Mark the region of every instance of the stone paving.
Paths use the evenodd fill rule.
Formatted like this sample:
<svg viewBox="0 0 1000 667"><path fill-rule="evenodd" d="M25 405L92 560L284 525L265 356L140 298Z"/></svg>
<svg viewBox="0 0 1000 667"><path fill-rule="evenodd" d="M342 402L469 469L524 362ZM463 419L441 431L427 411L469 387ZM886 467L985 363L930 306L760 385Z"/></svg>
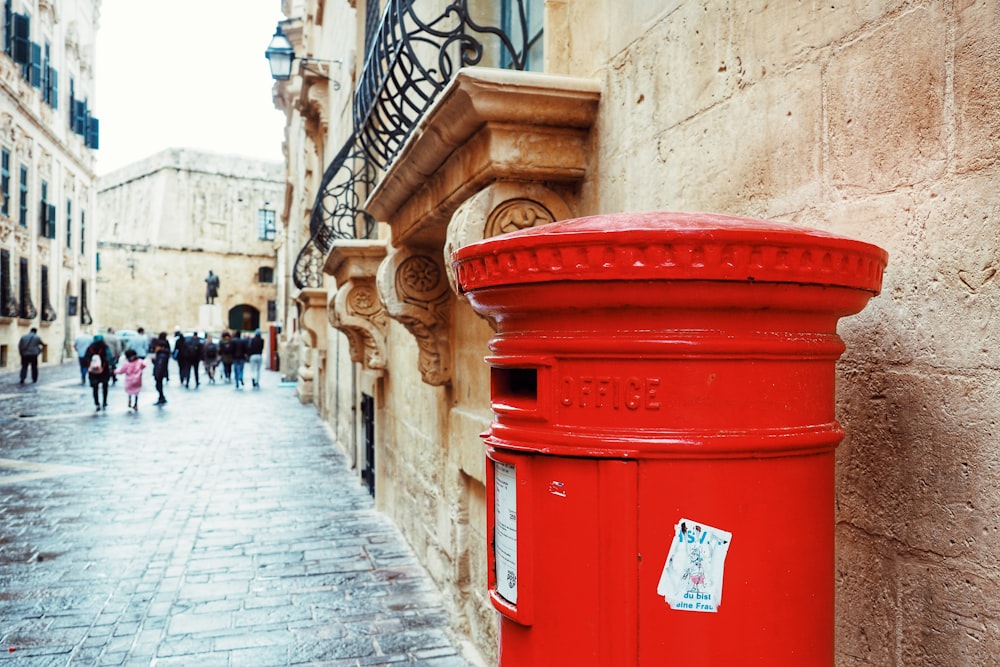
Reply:
<svg viewBox="0 0 1000 667"><path fill-rule="evenodd" d="M95 412L89 386L81 386L76 363L40 369L39 384L18 384L16 373L0 373L0 666L96 665L229 667L386 665L404 663L440 667L462 667L481 664L449 631L440 595L392 523L378 513L313 408L299 404L293 387L279 381L277 373L265 372L259 391L221 383L185 390L176 379L167 387L167 406L153 406L156 396L148 370L138 412L128 411L122 381L110 389L108 411Z"/></svg>

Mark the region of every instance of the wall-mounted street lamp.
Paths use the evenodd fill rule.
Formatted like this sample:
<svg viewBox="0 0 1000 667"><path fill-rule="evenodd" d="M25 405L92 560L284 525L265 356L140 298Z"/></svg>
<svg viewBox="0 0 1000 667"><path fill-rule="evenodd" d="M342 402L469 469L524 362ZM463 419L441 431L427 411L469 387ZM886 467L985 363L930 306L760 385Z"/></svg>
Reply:
<svg viewBox="0 0 1000 667"><path fill-rule="evenodd" d="M291 43L282 31L279 24L265 52L265 56L269 62L272 78L277 81L288 80L291 76L293 61L298 60L303 69L325 80L329 81L335 90L339 90L340 86L339 82L316 70L308 67L308 63L334 63L341 64L341 60L325 60L313 58L306 58L296 57Z"/></svg>

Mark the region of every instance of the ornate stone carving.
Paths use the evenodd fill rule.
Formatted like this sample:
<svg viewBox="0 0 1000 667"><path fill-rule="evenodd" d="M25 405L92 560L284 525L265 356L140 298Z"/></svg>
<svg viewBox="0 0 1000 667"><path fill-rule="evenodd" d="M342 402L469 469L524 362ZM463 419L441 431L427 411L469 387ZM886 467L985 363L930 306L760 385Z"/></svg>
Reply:
<svg viewBox="0 0 1000 667"><path fill-rule="evenodd" d="M300 308L300 322L303 333L306 335L309 346L314 349L325 350L327 337L324 331L320 334L327 320L325 313L327 291L322 288L307 288L300 291L296 299Z"/></svg>
<svg viewBox="0 0 1000 667"><path fill-rule="evenodd" d="M80 44L79 31L75 21L71 21L67 27L65 33L65 48L67 57L79 62L80 56Z"/></svg>
<svg viewBox="0 0 1000 667"><path fill-rule="evenodd" d="M526 228L554 221L553 214L540 203L526 198L520 198L505 202L495 209L487 220L484 233L484 238L495 236L499 234Z"/></svg>
<svg viewBox="0 0 1000 667"><path fill-rule="evenodd" d="M38 174L44 178L51 178L52 174L52 155L43 148L38 151Z"/></svg>
<svg viewBox="0 0 1000 667"><path fill-rule="evenodd" d="M558 194L539 184L501 181L490 185L460 205L452 217L447 229L443 258L448 271L449 283L453 291L458 292L451 263L451 254L462 246L503 233L569 218L571 214L569 207Z"/></svg>
<svg viewBox="0 0 1000 667"><path fill-rule="evenodd" d="M329 100L328 83L323 77L329 66L324 63L315 65L317 70L325 73L321 76L308 71L303 73L298 99L295 102L295 106L305 120L305 128L307 136L321 149L328 133L329 123L328 100Z"/></svg>
<svg viewBox="0 0 1000 667"><path fill-rule="evenodd" d="M378 290L389 316L403 324L416 340L419 350L419 369L424 382L436 386L447 384L451 378L451 359L449 333L452 299L443 263L439 254L412 248L400 248L387 257L379 267L377 279Z"/></svg>
<svg viewBox="0 0 1000 667"><path fill-rule="evenodd" d="M367 370L381 371L385 368L387 361L385 338L389 317L379 298L374 276L368 281L350 281L337 292L328 309L331 325L343 332L348 337L352 361L359 363Z"/></svg>
<svg viewBox="0 0 1000 667"><path fill-rule="evenodd" d="M14 123L13 115L6 113L0 113L0 135L3 139L8 140L13 142L14 137L13 133Z"/></svg>
<svg viewBox="0 0 1000 667"><path fill-rule="evenodd" d="M338 240L334 244L323 271L335 277L339 289L328 305L329 324L346 334L349 342L352 361L362 364L364 369L381 372L387 364L386 334L389 322L389 315L379 297L376 276L379 264L386 254L385 242L373 240Z"/></svg>
<svg viewBox="0 0 1000 667"><path fill-rule="evenodd" d="M389 316L403 324L418 341L420 373L427 384L442 385L451 381L451 316L454 301L450 263L450 250L497 233L572 217L564 197L573 199L591 161L590 129L596 119L601 95L598 81L473 67L460 71L424 116L419 126L366 200L365 209L374 218L389 225L394 251L378 270L378 287Z"/></svg>
<svg viewBox="0 0 1000 667"><path fill-rule="evenodd" d="M30 242L30 237L26 229L18 226L15 230L15 238L16 248L19 254L23 256L27 256Z"/></svg>

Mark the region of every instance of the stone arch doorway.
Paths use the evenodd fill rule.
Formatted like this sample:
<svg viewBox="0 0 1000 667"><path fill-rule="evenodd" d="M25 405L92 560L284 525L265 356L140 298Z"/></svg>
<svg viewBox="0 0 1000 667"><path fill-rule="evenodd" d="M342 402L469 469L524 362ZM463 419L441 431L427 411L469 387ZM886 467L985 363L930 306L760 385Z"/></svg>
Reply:
<svg viewBox="0 0 1000 667"><path fill-rule="evenodd" d="M228 329L235 331L253 331L260 327L260 311L256 308L247 304L240 304L230 309L228 315Z"/></svg>

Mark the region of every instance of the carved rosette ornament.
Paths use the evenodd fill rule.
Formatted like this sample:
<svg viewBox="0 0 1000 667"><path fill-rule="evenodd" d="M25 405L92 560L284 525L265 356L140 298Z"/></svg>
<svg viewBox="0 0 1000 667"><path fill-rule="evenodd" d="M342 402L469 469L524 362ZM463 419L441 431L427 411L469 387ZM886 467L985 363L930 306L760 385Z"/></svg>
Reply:
<svg viewBox="0 0 1000 667"><path fill-rule="evenodd" d="M442 259L438 254L407 247L398 249L386 258L379 268L377 279L378 290L389 316L404 325L416 340L419 350L419 369L424 382L434 386L449 384L451 377L451 359L449 335L452 296Z"/></svg>
<svg viewBox="0 0 1000 667"><path fill-rule="evenodd" d="M385 337L388 326L389 316L380 300L374 277L366 279L358 278L350 280L337 292L328 309L331 325L345 334L349 342L351 359L367 370L381 371L386 368L387 356Z"/></svg>

